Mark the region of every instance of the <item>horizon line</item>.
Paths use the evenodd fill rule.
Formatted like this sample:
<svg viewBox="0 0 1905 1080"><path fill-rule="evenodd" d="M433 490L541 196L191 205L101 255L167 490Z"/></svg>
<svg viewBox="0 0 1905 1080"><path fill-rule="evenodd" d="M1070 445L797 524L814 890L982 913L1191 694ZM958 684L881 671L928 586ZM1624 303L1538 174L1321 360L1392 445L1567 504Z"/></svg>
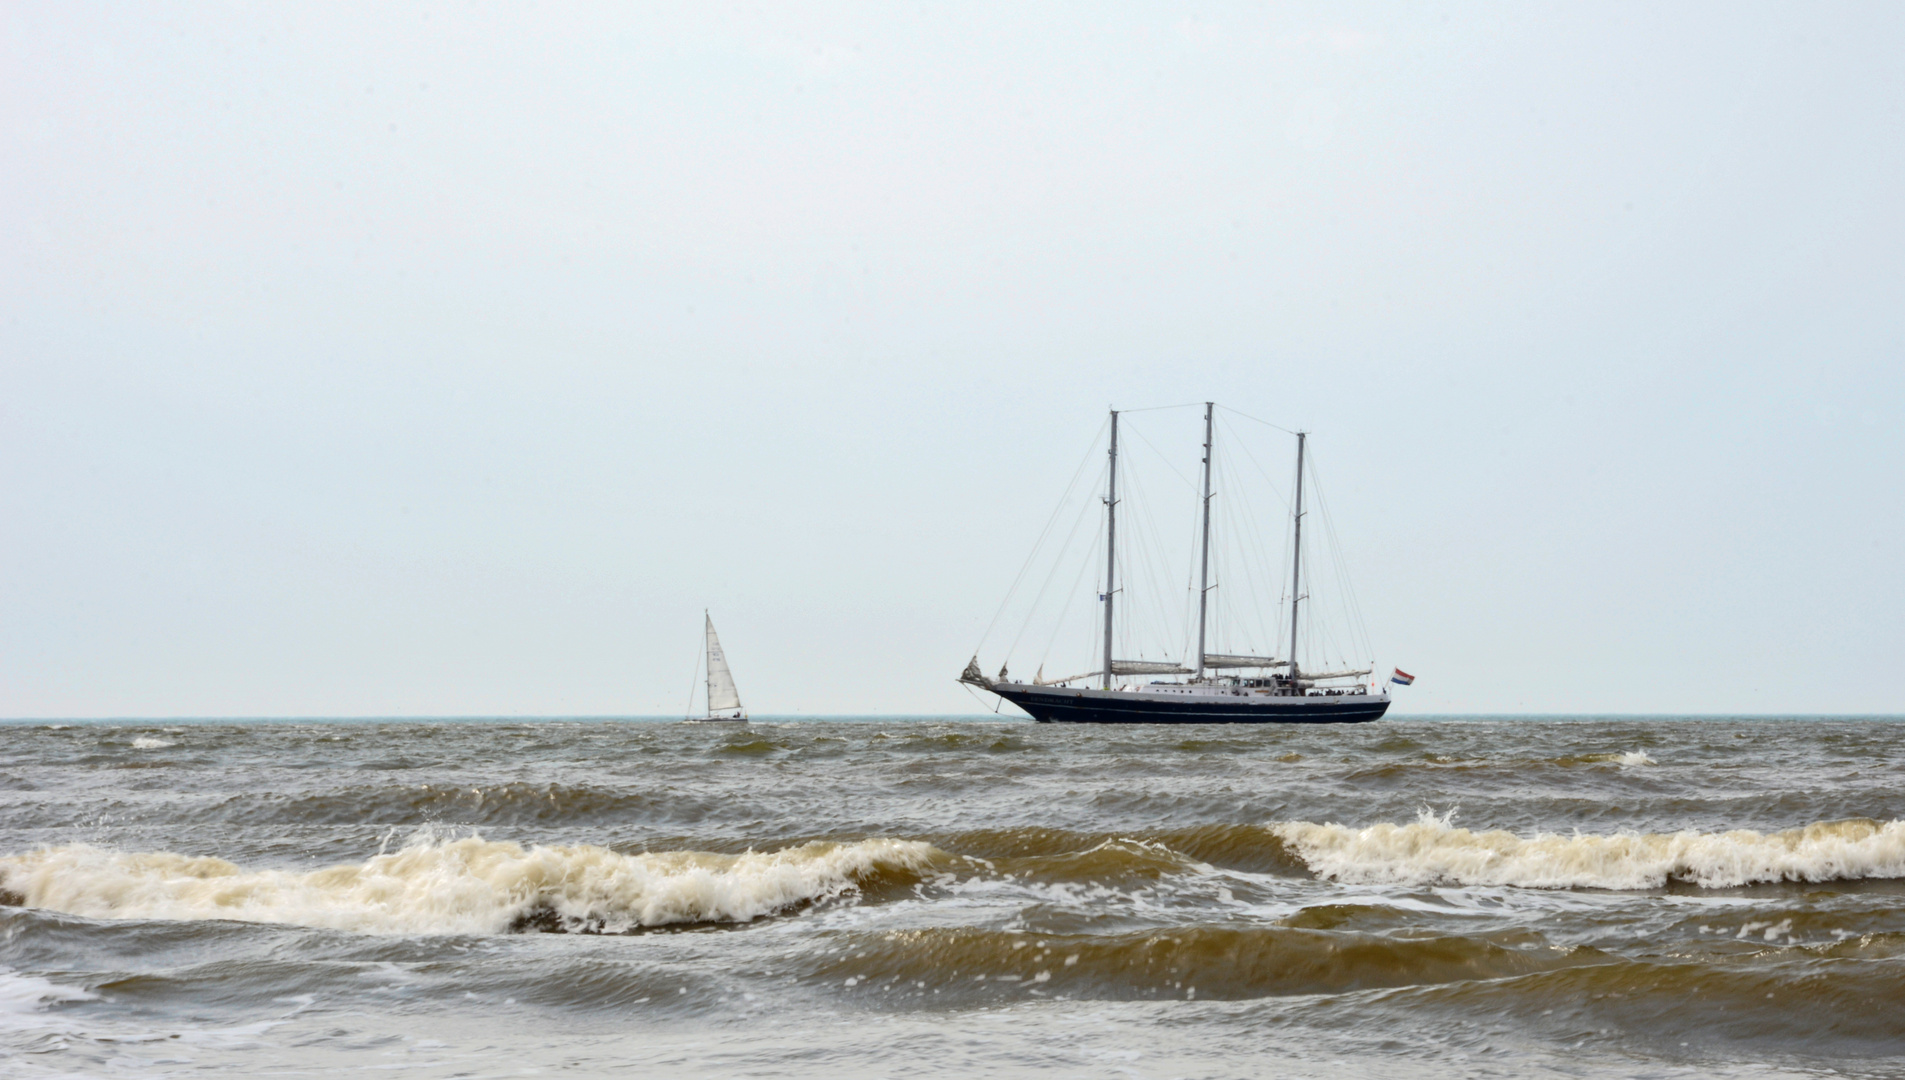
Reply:
<svg viewBox="0 0 1905 1080"><path fill-rule="evenodd" d="M561 721L584 722L679 722L690 719L674 714L542 714L473 713L467 714L260 714L141 716L34 716L0 717L0 725L45 724L280 722L534 722ZM1905 713L1893 712L1572 712L1455 712L1391 714L1386 720L1431 719L1686 719L1691 720L1846 719L1905 720ZM763 714L747 718L757 722L852 720L935 720L1037 722L1026 716L1007 717L997 713L825 713ZM1275 727L1308 726L1274 723L1219 724L1228 727ZM1210 726L1206 725L1056 725L1052 726Z"/></svg>

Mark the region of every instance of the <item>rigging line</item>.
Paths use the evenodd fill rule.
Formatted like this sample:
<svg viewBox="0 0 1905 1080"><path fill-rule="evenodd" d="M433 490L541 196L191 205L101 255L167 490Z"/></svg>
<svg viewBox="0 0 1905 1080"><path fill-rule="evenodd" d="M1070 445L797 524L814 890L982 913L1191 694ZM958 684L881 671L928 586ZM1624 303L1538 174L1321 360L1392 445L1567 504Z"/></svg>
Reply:
<svg viewBox="0 0 1905 1080"><path fill-rule="evenodd" d="M1135 474L1127 474L1127 482L1131 487L1134 524L1132 554L1144 576L1149 611L1134 611L1138 615L1153 615L1147 624L1166 629L1173 623L1166 605L1166 593L1158 569L1165 564L1165 548L1152 503ZM1164 653L1173 652L1168 636L1161 644L1165 646ZM1136 609L1137 601L1128 601L1127 609Z"/></svg>
<svg viewBox="0 0 1905 1080"><path fill-rule="evenodd" d="M1154 406L1136 409L1124 409L1118 410L1122 416L1135 413L1194 407L1205 403L1202 402L1189 402L1174 405Z"/></svg>
<svg viewBox="0 0 1905 1080"><path fill-rule="evenodd" d="M1192 545L1186 593L1191 602L1191 609L1186 612L1186 625L1194 625L1198 602L1204 599L1206 610L1205 653L1237 652L1224 632L1227 605L1227 590L1219 586L1227 581L1229 565L1223 540L1225 525L1232 507L1234 494L1223 466L1223 444L1214 442L1209 465L1212 497L1209 508L1209 555L1207 573L1200 575L1202 553L1201 533L1204 508L1200 503L1196 519L1193 523ZM1209 596L1199 597L1199 576Z"/></svg>
<svg viewBox="0 0 1905 1080"><path fill-rule="evenodd" d="M1277 605L1276 636L1271 655L1276 657L1281 651L1283 627L1285 623L1284 617L1284 601L1280 599Z"/></svg>
<svg viewBox="0 0 1905 1080"><path fill-rule="evenodd" d="M975 656L981 650L1007 608L1059 516L1072 498L1079 479L1089 464L1098 444L1098 436L1094 437L1074 474L1018 573L974 651ZM1103 434L1109 424L1109 418L1100 425L1099 435Z"/></svg>
<svg viewBox="0 0 1905 1080"><path fill-rule="evenodd" d="M1151 606L1157 615L1153 624L1160 633L1158 641L1164 655L1173 655L1181 663L1190 645L1172 639L1172 590L1164 590L1164 583L1170 574L1169 546L1164 543L1164 530L1158 527L1158 516L1149 500L1138 504L1143 528L1150 531L1145 540L1145 554L1150 554L1145 563L1145 578L1151 589Z"/></svg>
<svg viewBox="0 0 1905 1080"><path fill-rule="evenodd" d="M1365 619L1348 570L1348 558L1334 525L1332 513L1312 454L1310 464L1312 481L1317 493L1319 507L1331 550L1332 560L1336 563L1342 604L1352 639L1348 644L1369 653L1371 645Z"/></svg>
<svg viewBox="0 0 1905 1080"><path fill-rule="evenodd" d="M1240 475L1233 475L1233 461L1228 448L1220 446L1213 461L1214 472L1236 496L1225 510L1234 509L1238 512L1214 514L1220 543L1217 549L1225 573L1236 572L1242 583L1242 603L1233 606L1226 598L1219 610L1224 613L1225 623L1238 638L1225 651L1254 654L1258 643L1269 638L1263 625L1261 597L1268 595L1267 585L1273 584L1275 579L1263 550L1261 530L1252 527L1254 519L1248 489Z"/></svg>
<svg viewBox="0 0 1905 1080"><path fill-rule="evenodd" d="M1240 563L1233 567L1231 555L1236 549L1237 514L1233 510L1245 514L1246 496L1236 485L1228 467L1228 448L1221 443L1213 451L1211 464L1213 485L1234 496L1220 505L1214 503L1212 510L1212 577L1218 582L1227 582L1234 568L1242 585L1241 596L1246 600L1253 593L1254 585L1248 566ZM1239 630L1238 607L1231 602L1228 589L1216 588L1211 608L1216 614L1215 625L1209 638L1211 652L1248 653L1249 646L1247 627Z"/></svg>
<svg viewBox="0 0 1905 1080"><path fill-rule="evenodd" d="M1291 648L1282 651L1283 635L1290 624L1285 607L1295 603L1295 593L1283 589L1283 582L1291 580L1282 573L1282 564L1290 562L1294 552L1295 532L1295 523L1293 515L1286 517L1283 532L1283 557L1279 563L1278 586L1281 597L1276 631L1279 648L1285 658L1293 662L1297 661L1294 638L1290 643Z"/></svg>
<svg viewBox="0 0 1905 1080"><path fill-rule="evenodd" d="M1294 509L1289 497L1285 496L1277 483L1250 450L1246 441L1239 438L1236 441L1238 447L1263 478L1273 494L1283 506L1286 513L1291 513ZM1226 427L1227 434L1235 435L1235 429Z"/></svg>
<svg viewBox="0 0 1905 1080"><path fill-rule="evenodd" d="M1234 569L1241 588L1241 596L1247 598L1252 587L1251 578L1247 568L1235 568L1232 561L1234 526L1233 516L1214 505L1211 517L1211 532L1209 626L1207 630L1207 653L1247 653L1247 633L1240 634L1237 629L1236 609L1231 600L1230 589L1222 586L1231 581ZM1227 479L1219 461L1213 461L1213 486Z"/></svg>
<svg viewBox="0 0 1905 1080"><path fill-rule="evenodd" d="M1195 587L1198 515L1193 512L1188 521L1190 528L1186 562L1186 587L1180 598L1188 602L1177 608L1177 618L1172 617L1172 595L1163 588L1162 581L1171 577L1170 545L1166 543L1156 515L1149 515L1150 538L1156 549L1156 558L1152 569L1155 606L1158 614L1156 624L1162 631L1166 655L1176 655L1180 663L1187 663L1193 638L1192 623L1196 609ZM1197 505L1198 484L1176 467L1172 460L1140 433L1140 437L1165 466L1184 483L1193 496L1193 506Z"/></svg>
<svg viewBox="0 0 1905 1080"><path fill-rule="evenodd" d="M1165 455L1143 435L1142 431L1133 426L1129 429L1131 433L1136 435L1163 463L1172 472L1194 491L1197 489L1197 485L1187 477L1172 464L1169 458Z"/></svg>
<svg viewBox="0 0 1905 1080"><path fill-rule="evenodd" d="M1233 499L1219 507L1214 499L1211 516L1211 578L1219 583L1227 581L1232 570L1231 556L1234 546L1235 520L1229 511L1240 502ZM1239 653L1245 651L1248 634L1239 635L1235 629L1236 618L1226 589L1215 588L1210 609L1214 617L1208 637L1207 651L1221 653ZM1221 486L1227 493L1235 490L1226 467L1226 454L1221 450L1214 450L1212 464L1213 489ZM1253 583L1247 567L1241 567L1238 574L1245 596L1249 595Z"/></svg>
<svg viewBox="0 0 1905 1080"><path fill-rule="evenodd" d="M699 682L702 657L702 652L698 650L696 656L693 675L691 679L691 688L684 716L691 718L693 714L692 706L695 690Z"/></svg>
<svg viewBox="0 0 1905 1080"><path fill-rule="evenodd" d="M1280 576L1280 562L1273 560L1262 528L1247 528L1242 531L1246 542L1240 545L1243 555L1242 561L1252 579L1252 595L1266 598L1278 595L1278 583ZM1259 602L1249 614L1254 614L1257 623L1253 637L1269 644L1269 655L1278 655L1276 644L1277 638L1270 625L1266 624L1266 604Z"/></svg>
<svg viewBox="0 0 1905 1080"><path fill-rule="evenodd" d="M1059 590L1059 610L1043 649L1038 656L1038 664L1052 660L1052 646L1067 627L1085 574L1103 570L1097 563L1097 551L1102 550L1105 537L1105 519L1093 514L1080 514L1073 527L1083 524L1087 517L1093 518L1092 539L1086 542L1086 554L1080 559L1070 587ZM1049 589L1065 565L1062 560L1052 565L1052 573L1046 574L1046 585L1040 589L1040 604L1044 604L1044 592ZM1025 624L1019 631L1019 639L1033 626L1033 615L1027 613ZM1092 629L1093 619L1085 619L1086 629ZM1013 642L1012 652L1017 654L1017 642ZM1067 550L1071 550L1071 543L1067 542Z"/></svg>
<svg viewBox="0 0 1905 1080"><path fill-rule="evenodd" d="M1265 591L1262 596L1279 595L1274 633L1265 633L1266 639L1273 641L1272 655L1283 652L1282 645L1285 625L1284 606L1290 598L1278 583L1284 579L1280 567L1289 561L1294 524L1288 518L1295 510L1290 500L1251 450L1248 440L1239 436L1234 427L1226 419L1224 429L1231 438L1226 442L1236 446L1263 481L1276 501L1282 504L1286 517L1284 533L1284 558L1272 565L1263 531L1258 530L1251 534L1257 539L1256 551L1264 574L1271 583L1277 585L1277 593ZM1229 408L1223 410L1283 431L1289 430ZM1257 610L1259 622L1269 609L1260 605ZM1251 548L1245 547L1246 566Z"/></svg>
<svg viewBox="0 0 1905 1080"><path fill-rule="evenodd" d="M1124 478L1130 498L1126 503L1129 542L1121 546L1119 552L1119 580L1126 582L1125 603L1120 606L1119 651L1127 658L1142 658L1142 647L1134 655L1132 641L1132 625L1146 622L1146 613L1138 609L1143 600L1155 594L1155 582L1151 580L1152 559L1147 557L1145 530L1148 501L1135 475L1128 473ZM1143 577L1137 589L1129 588L1140 573Z"/></svg>
<svg viewBox="0 0 1905 1080"><path fill-rule="evenodd" d="M1348 656L1341 635L1354 632L1346 611L1341 606L1340 587L1341 579L1340 554L1334 547L1326 509L1321 494L1317 489L1316 514L1323 537L1311 560L1312 586L1310 590L1312 618L1311 622L1317 642L1323 648L1322 657L1325 670L1335 661ZM1317 488L1315 471L1311 469L1307 474L1311 491ZM1321 589L1316 584L1316 574L1325 580ZM1340 613L1344 625L1340 628L1336 621ZM1335 601L1334 606L1325 602L1325 598Z"/></svg>
<svg viewBox="0 0 1905 1080"><path fill-rule="evenodd" d="M1157 599L1161 615L1160 625L1166 646L1184 663L1189 656L1194 641L1187 629L1193 611L1182 603L1187 596L1165 588L1165 584L1174 584L1174 566L1170 557L1171 547L1165 542L1168 529L1153 522L1160 554L1157 568L1160 584ZM1193 565L1195 547L1194 538L1192 546L1185 549L1187 570Z"/></svg>
<svg viewBox="0 0 1905 1080"><path fill-rule="evenodd" d="M1258 528L1254 533L1253 551L1265 585L1261 595L1266 598L1277 597L1275 603L1266 602L1257 609L1259 631L1270 644L1270 655L1287 657L1287 652L1280 649L1282 629L1285 624L1281 602L1281 586L1283 561L1283 551L1273 547L1267 528ZM1273 496L1278 503L1283 502L1279 494L1273 491ZM1287 519L1287 513L1279 516L1279 523Z"/></svg>
<svg viewBox="0 0 1905 1080"><path fill-rule="evenodd" d="M1120 628L1123 656L1135 659L1147 659L1150 651L1141 632L1154 627L1168 627L1171 621L1165 605L1165 595L1158 573L1165 550L1152 500L1140 471L1127 470L1120 475L1129 492L1128 501L1120 500L1127 508L1127 521L1131 524L1130 544L1120 546L1120 576L1127 584ZM1170 642L1166 639L1162 651L1168 654Z"/></svg>
<svg viewBox="0 0 1905 1080"><path fill-rule="evenodd" d="M1361 633L1348 599L1350 595L1344 557L1340 544L1333 533L1325 504L1319 499L1319 508L1325 528L1325 536L1335 577L1333 595L1343 619L1343 640L1336 645L1341 651L1341 658L1347 658L1354 653L1366 651L1365 644L1359 641ZM1331 640L1336 642L1336 636L1332 631Z"/></svg>
<svg viewBox="0 0 1905 1080"><path fill-rule="evenodd" d="M1258 632L1269 645L1269 655L1275 656L1284 655L1279 646L1283 622L1280 601L1281 595L1282 559L1279 552L1272 548L1267 529L1261 527L1252 531L1253 543L1249 551L1255 558L1255 565L1263 585L1259 594L1267 601L1257 606ZM1270 597L1278 597L1273 616Z"/></svg>
<svg viewBox="0 0 1905 1080"><path fill-rule="evenodd" d="M1339 651L1338 659L1348 656L1350 647L1355 647L1356 625L1345 600L1347 583L1346 566L1339 540L1335 532L1314 459L1313 454L1306 460L1311 486L1316 494L1318 517L1324 533L1324 544L1333 575L1331 594L1343 618L1344 625L1342 631L1348 640L1339 642L1333 626L1324 623L1325 640ZM1315 610L1323 611L1320 602Z"/></svg>
<svg viewBox="0 0 1905 1080"><path fill-rule="evenodd" d="M1216 407L1241 417L1292 435L1298 434L1298 432L1229 407L1218 404Z"/></svg>
<svg viewBox="0 0 1905 1080"><path fill-rule="evenodd" d="M1218 539L1219 566L1226 575L1234 571L1240 580L1239 602L1233 604L1228 596L1220 591L1220 626L1226 628L1223 652L1252 654L1255 645L1248 620L1249 598L1258 594L1260 586L1249 559L1247 512L1244 494L1231 473L1227 451L1213 461L1214 471L1225 483L1226 489L1238 492L1240 497L1232 501L1240 513L1214 514Z"/></svg>
<svg viewBox="0 0 1905 1080"><path fill-rule="evenodd" d="M1097 569L1095 559L1088 558L1080 561L1079 568L1071 587L1064 593L1066 599L1061 609L1058 620L1053 624L1053 631L1039 659L1040 666L1050 659L1050 655L1058 637L1064 630L1073 605L1080 594L1080 588L1086 572ZM1094 544L1103 537L1104 531L1102 521L1093 538ZM1087 627L1095 632L1097 628L1090 620L1086 620Z"/></svg>
<svg viewBox="0 0 1905 1080"><path fill-rule="evenodd" d="M971 685L962 682L960 684L983 708L985 705L983 699L979 698L976 692ZM999 711L999 704L995 704L989 711L995 714ZM1001 705L1003 701L1002 697L999 701Z"/></svg>
<svg viewBox="0 0 1905 1080"><path fill-rule="evenodd" d="M1184 645L1184 656L1189 656L1190 642L1194 639L1192 626L1198 604L1197 583L1200 517L1193 514L1189 522L1189 534L1186 552L1184 597L1186 602L1182 612L1179 629Z"/></svg>
<svg viewBox="0 0 1905 1080"><path fill-rule="evenodd" d="M1032 602L1027 609L1025 618L1006 655L1006 661L1014 654L1042 604L1052 582L1056 578L1063 566L1081 525L1086 518L1096 516L1090 513L1093 507L1089 500L1081 503L1063 544L1054 557L1052 565ZM1103 536L1102 518L1097 535ZM1082 562L1089 564L1094 560L1087 558ZM1101 466L1100 475L1104 472Z"/></svg>

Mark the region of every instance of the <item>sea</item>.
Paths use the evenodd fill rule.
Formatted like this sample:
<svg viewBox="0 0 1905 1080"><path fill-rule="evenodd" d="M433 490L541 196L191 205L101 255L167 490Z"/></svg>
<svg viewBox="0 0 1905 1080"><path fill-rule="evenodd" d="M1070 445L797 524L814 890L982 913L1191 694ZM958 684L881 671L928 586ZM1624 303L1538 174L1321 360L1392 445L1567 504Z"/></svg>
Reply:
<svg viewBox="0 0 1905 1080"><path fill-rule="evenodd" d="M705 725L619 719L9 723L0 726L0 1074L9 1077L317 1077L381 1069L418 1077L1726 1077L1905 1076L1905 721L1881 718L1396 718L1355 726L1088 727L899 716Z"/></svg>

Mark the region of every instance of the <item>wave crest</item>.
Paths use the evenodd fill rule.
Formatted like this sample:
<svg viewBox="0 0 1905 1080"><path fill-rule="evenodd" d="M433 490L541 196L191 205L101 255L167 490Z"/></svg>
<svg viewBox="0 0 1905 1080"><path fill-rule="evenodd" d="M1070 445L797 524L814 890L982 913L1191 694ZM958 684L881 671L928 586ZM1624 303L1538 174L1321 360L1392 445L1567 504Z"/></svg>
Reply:
<svg viewBox="0 0 1905 1080"><path fill-rule="evenodd" d="M17 904L94 918L240 921L304 925L371 933L496 933L526 929L615 932L682 923L742 922L851 893L882 879L913 877L942 854L923 842L875 838L851 843L814 842L773 852L730 855L685 851L624 855L596 846L529 847L473 837L444 842L426 838L364 862L314 871L248 870L221 859L164 853L120 853L82 845L58 846L0 859L0 897Z"/></svg>
<svg viewBox="0 0 1905 1080"><path fill-rule="evenodd" d="M1360 829L1334 824L1284 822L1270 827L1319 877L1351 883L1494 885L1539 888L1649 889L1677 880L1712 889L1781 881L1809 882L1905 877L1905 821L1841 820L1765 834L1748 830L1708 833L1685 831L1670 834L1540 835L1524 838L1505 831L1476 832L1452 826L1450 815L1438 816L1426 811L1411 825L1381 824Z"/></svg>

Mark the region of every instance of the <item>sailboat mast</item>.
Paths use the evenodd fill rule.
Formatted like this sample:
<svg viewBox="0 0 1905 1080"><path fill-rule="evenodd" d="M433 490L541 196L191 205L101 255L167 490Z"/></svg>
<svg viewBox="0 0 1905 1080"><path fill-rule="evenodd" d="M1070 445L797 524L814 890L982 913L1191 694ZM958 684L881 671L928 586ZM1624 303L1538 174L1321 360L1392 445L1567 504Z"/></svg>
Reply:
<svg viewBox="0 0 1905 1080"><path fill-rule="evenodd" d="M714 682L713 667L712 662L704 663L706 670L705 684L707 713L708 718L713 718ZM704 609L704 661L710 648L710 643L714 633L711 620L711 615Z"/></svg>
<svg viewBox="0 0 1905 1080"><path fill-rule="evenodd" d="M1297 653L1298 610L1302 596L1300 591L1301 525L1303 514L1303 470L1306 433L1298 432L1297 465L1294 508L1293 563L1289 673L1293 683L1298 676Z"/></svg>
<svg viewBox="0 0 1905 1080"><path fill-rule="evenodd" d="M1118 412L1112 409L1110 417L1109 462L1106 503L1107 511L1107 551L1106 582L1104 598L1104 660L1102 685L1105 690L1111 689L1113 671L1113 602L1115 590L1115 511L1116 503Z"/></svg>
<svg viewBox="0 0 1905 1080"><path fill-rule="evenodd" d="M1213 429L1213 403L1206 402L1206 432L1203 463L1204 469L1202 505L1201 550L1196 679L1204 679L1205 669L1208 586Z"/></svg>

